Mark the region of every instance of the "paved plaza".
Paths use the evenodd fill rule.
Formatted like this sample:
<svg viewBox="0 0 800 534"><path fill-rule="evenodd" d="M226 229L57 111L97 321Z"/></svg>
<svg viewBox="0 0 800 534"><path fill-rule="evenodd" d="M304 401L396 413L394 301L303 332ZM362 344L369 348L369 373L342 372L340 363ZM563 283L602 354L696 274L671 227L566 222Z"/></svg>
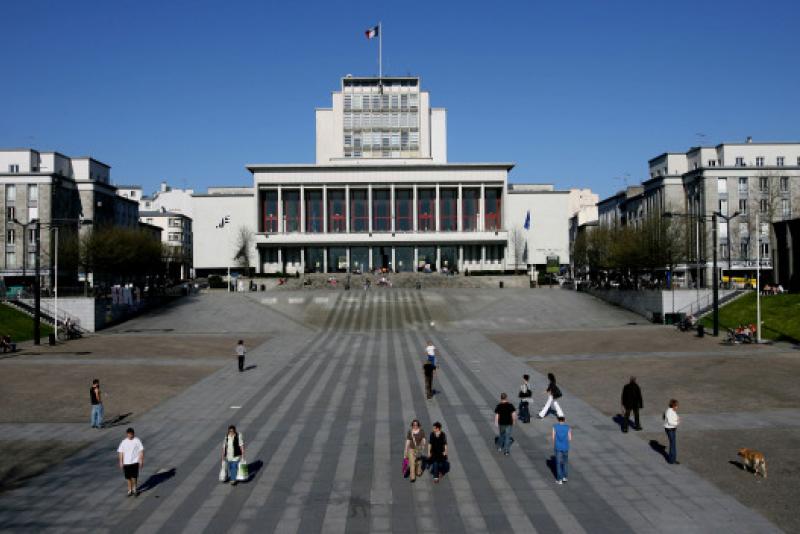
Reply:
<svg viewBox="0 0 800 534"><path fill-rule="evenodd" d="M75 455L0 496L0 531L135 532L528 532L778 532L775 525L684 465L668 466L643 438L621 434L605 409L597 409L590 380L582 380L574 393L562 376L563 406L574 432L568 484L556 486L550 464L552 445L547 441L554 418L516 426L511 456L498 455L494 447L493 409L502 390L515 399L522 373L531 373L534 388L533 408L544 402L545 364L560 354L559 365L584 361L592 353L606 353L605 367L617 365L617 356L636 352L641 341L625 344L626 332L651 331L641 318L582 294L555 289L430 291L375 289L368 291L311 291L202 295L119 326L93 339L135 347L138 335L156 350L186 340L208 339L209 354L194 348L205 372L171 397L130 419L146 449L142 496L129 499L114 457L125 426L93 431L83 422L0 424L5 440L59 439L90 443ZM451 472L439 485L432 484L429 473L412 485L401 474L403 441L411 419L419 418L427 434L433 421L441 421L449 441ZM234 488L217 482L222 436L230 423L242 430L252 479ZM617 333L608 340L550 352L547 332L583 329ZM425 400L421 350L429 338L441 351L433 401ZM233 357L225 360L237 338L254 340L247 353L248 372L237 373ZM661 398L650 403L645 430L658 430ZM653 354L677 362L683 356L666 342ZM709 339L693 355L718 352L717 344ZM42 366L58 356L40 354ZM90 355L74 355L87 365ZM543 337L519 338L533 331ZM228 353L219 340L230 339ZM182 356L168 359L176 367ZM130 356L147 360L148 353Z"/></svg>

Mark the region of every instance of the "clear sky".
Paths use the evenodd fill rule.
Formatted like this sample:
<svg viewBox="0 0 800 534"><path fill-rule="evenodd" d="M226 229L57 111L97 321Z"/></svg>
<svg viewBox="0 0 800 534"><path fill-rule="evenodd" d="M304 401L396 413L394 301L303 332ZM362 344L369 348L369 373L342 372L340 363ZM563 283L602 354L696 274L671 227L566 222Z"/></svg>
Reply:
<svg viewBox="0 0 800 534"><path fill-rule="evenodd" d="M420 75L434 105L448 108L449 161L513 161L512 182L553 182L558 187L591 187L603 196L646 177L648 159L666 151L682 151L694 145L741 141L750 134L757 141L800 141L800 2L793 0L641 0L397 2L207 1L79 1L1 0L0 5L0 147L28 147L94 157L111 165L115 183L139 183L151 192L164 178L176 187L251 183L245 163L297 163L314 161L314 107L330 107L330 96L344 74L376 75L377 41L366 41L363 31L381 19L384 30L384 74Z"/></svg>

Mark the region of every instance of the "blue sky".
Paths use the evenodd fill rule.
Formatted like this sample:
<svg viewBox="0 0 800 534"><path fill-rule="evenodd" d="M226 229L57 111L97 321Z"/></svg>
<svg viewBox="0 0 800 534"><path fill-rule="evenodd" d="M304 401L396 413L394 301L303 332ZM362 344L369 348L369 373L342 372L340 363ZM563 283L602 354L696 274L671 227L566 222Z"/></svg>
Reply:
<svg viewBox="0 0 800 534"><path fill-rule="evenodd" d="M513 161L512 182L553 182L559 187L591 187L603 196L646 177L648 159L666 151L680 151L694 145L741 141L750 134L757 141L800 141L800 40L797 36L800 2L787 0L546 1L396 3L392 2L142 1L138 2L6 0L0 2L0 147L28 146L73 155L90 155L111 165L115 183L140 183L150 192L163 178L178 187L250 183L245 163L314 162L314 108L330 106L330 96L343 74L375 75L377 42L364 39L364 30L381 19L384 26L384 73L421 75L434 105L448 108L449 161Z"/></svg>

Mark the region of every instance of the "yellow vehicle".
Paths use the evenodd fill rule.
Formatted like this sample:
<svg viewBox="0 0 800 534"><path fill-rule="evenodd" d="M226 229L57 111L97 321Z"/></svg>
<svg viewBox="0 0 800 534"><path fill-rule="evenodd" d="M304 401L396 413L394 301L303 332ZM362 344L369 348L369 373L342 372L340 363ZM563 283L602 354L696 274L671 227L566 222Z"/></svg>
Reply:
<svg viewBox="0 0 800 534"><path fill-rule="evenodd" d="M745 277L733 277L732 279L728 276L722 276L721 281L725 284L731 283L738 288L750 288L755 289L757 282L755 278Z"/></svg>

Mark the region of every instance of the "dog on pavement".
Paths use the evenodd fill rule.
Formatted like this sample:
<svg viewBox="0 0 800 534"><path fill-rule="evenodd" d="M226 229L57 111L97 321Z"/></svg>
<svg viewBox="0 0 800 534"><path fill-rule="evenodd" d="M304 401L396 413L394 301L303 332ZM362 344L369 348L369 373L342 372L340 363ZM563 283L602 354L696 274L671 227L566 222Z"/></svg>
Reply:
<svg viewBox="0 0 800 534"><path fill-rule="evenodd" d="M764 478L767 478L767 468L764 454L755 450L747 448L742 448L738 450L738 456L742 458L744 468L753 472L755 477L760 473Z"/></svg>

